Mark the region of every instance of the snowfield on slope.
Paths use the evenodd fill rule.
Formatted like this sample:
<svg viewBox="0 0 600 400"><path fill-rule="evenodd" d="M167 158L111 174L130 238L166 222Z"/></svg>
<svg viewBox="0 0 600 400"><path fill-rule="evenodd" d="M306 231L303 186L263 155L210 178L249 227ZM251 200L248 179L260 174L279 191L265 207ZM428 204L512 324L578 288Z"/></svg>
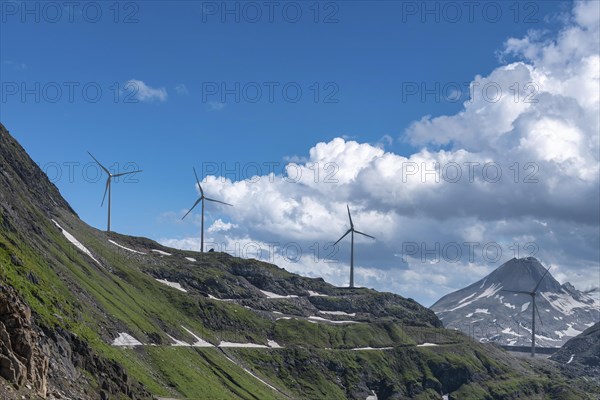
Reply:
<svg viewBox="0 0 600 400"><path fill-rule="evenodd" d="M112 346L124 347L140 346L144 345L132 336L126 333L120 333L118 337L113 341Z"/></svg>
<svg viewBox="0 0 600 400"><path fill-rule="evenodd" d="M316 316L308 316L309 322L315 322L313 323L320 322L325 322L335 324L356 324L360 322L354 321L349 321L351 320L345 321L339 321L331 320Z"/></svg>
<svg viewBox="0 0 600 400"><path fill-rule="evenodd" d="M269 348L269 346L252 343L237 343L233 342L221 341L218 346L219 347L220 347L227 348L225 347L234 348Z"/></svg>
<svg viewBox="0 0 600 400"><path fill-rule="evenodd" d="M272 299L279 299L292 298L296 298L299 296L295 295L280 295L270 292L262 290L260 290L267 298Z"/></svg>
<svg viewBox="0 0 600 400"><path fill-rule="evenodd" d="M319 313L331 315L346 316L355 317L356 315L356 313L348 313L341 311L319 311Z"/></svg>
<svg viewBox="0 0 600 400"><path fill-rule="evenodd" d="M355 351L376 351L391 350L394 348L392 347L383 347L379 348L369 347L362 347L360 348L353 348L350 350Z"/></svg>
<svg viewBox="0 0 600 400"><path fill-rule="evenodd" d="M161 250L155 249L150 250L153 252L155 252L164 256L170 256L173 254L165 252Z"/></svg>
<svg viewBox="0 0 600 400"><path fill-rule="evenodd" d="M466 306L480 299L487 298L494 296L494 295L503 288L500 284L492 284L490 287L486 288L483 292L473 299L460 304L457 306L449 310L444 310L451 312ZM473 295L471 295L460 301L462 301L467 299ZM482 286L483 288L483 283Z"/></svg>
<svg viewBox="0 0 600 400"><path fill-rule="evenodd" d="M63 228L53 219L52 218L52 222L59 228L66 239L80 250L90 257L94 261L99 265L102 266L102 264L93 256L91 252L72 235Z"/></svg>
<svg viewBox="0 0 600 400"><path fill-rule="evenodd" d="M141 252L127 247L120 244L114 241L109 239L108 242L120 248L136 254L146 255L146 253Z"/></svg>
<svg viewBox="0 0 600 400"><path fill-rule="evenodd" d="M195 338L196 342L191 345L193 347L214 347L212 344L204 340L199 337L186 327L182 326L182 328Z"/></svg>
<svg viewBox="0 0 600 400"><path fill-rule="evenodd" d="M155 280L163 284L178 290L182 292L187 293L187 290L182 287L181 284L180 284L176 282L171 282L167 280L154 278L156 279Z"/></svg>

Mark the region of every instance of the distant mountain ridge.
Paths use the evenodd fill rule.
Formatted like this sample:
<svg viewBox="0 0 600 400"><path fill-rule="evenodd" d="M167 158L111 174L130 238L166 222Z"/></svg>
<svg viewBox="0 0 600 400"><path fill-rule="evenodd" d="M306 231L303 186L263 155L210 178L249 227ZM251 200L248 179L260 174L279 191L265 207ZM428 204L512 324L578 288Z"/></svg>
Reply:
<svg viewBox="0 0 600 400"><path fill-rule="evenodd" d="M504 292L503 289L518 291L531 291L542 277L546 269L535 257L514 258L503 264L484 278L464 288L442 297L431 308L442 321L445 327L457 329L483 342L491 341L507 345L528 345L531 340L531 296ZM598 290L583 292L576 289L569 283L561 284L553 277L551 270L540 283L536 303L542 319L542 324L536 323L537 346L559 347L572 337L577 335L600 320L600 300Z"/></svg>

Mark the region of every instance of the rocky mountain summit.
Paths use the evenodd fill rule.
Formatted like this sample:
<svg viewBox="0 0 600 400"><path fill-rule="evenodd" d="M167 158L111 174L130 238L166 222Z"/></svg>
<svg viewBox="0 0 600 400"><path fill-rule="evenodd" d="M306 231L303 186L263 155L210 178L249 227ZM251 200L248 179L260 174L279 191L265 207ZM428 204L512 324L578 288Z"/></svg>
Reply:
<svg viewBox="0 0 600 400"><path fill-rule="evenodd" d="M517 359L493 345L476 343L458 331L444 329L433 311L399 295L360 288L338 288L320 279L301 277L265 262L236 258L224 253L198 253L167 248L149 239L99 231L82 222L54 186L1 124L0 129L0 397L8 399L148 399L157 398L229 400L236 399L380 399L483 399L549 398L574 399L598 398L599 386L584 380L567 380L558 368L533 361Z"/></svg>
<svg viewBox="0 0 600 400"><path fill-rule="evenodd" d="M547 270L538 260L532 257L518 259L512 258L485 277L467 287L444 296L431 307L446 327L460 330L480 341L491 341L506 345L529 345L531 341L531 299L529 295L506 292L502 289L517 291L532 291ZM559 347L571 338L579 334L600 320L600 299L598 291L581 292L568 283L562 285L553 277L551 269L540 283L536 303L542 322L536 324L536 342L538 346Z"/></svg>

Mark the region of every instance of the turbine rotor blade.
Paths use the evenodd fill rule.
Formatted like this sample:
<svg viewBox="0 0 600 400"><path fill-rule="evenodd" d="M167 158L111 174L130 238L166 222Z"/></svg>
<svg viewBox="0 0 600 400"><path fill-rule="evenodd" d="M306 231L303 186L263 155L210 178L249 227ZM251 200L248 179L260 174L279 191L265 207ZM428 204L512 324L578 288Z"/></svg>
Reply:
<svg viewBox="0 0 600 400"><path fill-rule="evenodd" d="M130 174L139 173L144 171L141 170L135 170L137 171L125 172L121 173L112 175L114 177L118 177Z"/></svg>
<svg viewBox="0 0 600 400"><path fill-rule="evenodd" d="M182 218L182 220L197 206L200 201L204 198L200 197L189 210Z"/></svg>
<svg viewBox="0 0 600 400"><path fill-rule="evenodd" d="M511 290L501 289L500 291L513 293L520 294L524 294L531 295L531 292L521 291L515 291Z"/></svg>
<svg viewBox="0 0 600 400"><path fill-rule="evenodd" d="M88 150L88 153L96 162L110 177L111 175L110 171L99 162Z"/></svg>
<svg viewBox="0 0 600 400"><path fill-rule="evenodd" d="M232 206L234 205L221 201L206 197L204 197L205 200L219 203L230 206L234 207Z"/></svg>
<svg viewBox="0 0 600 400"><path fill-rule="evenodd" d="M107 179L106 184L105 190L102 201L101 206L102 207L104 203L106 196L107 193L110 185L111 177L110 175Z"/></svg>
<svg viewBox="0 0 600 400"><path fill-rule="evenodd" d="M333 245L334 246L338 243L353 230L351 229L349 229L341 238L336 241Z"/></svg>
<svg viewBox="0 0 600 400"><path fill-rule="evenodd" d="M535 293L539 287L542 281L548 272L551 267L551 265L545 272L538 282L534 289L533 288L533 293Z"/></svg>
<svg viewBox="0 0 600 400"><path fill-rule="evenodd" d="M376 238L372 236L361 232L356 230L354 230L355 233L360 234L367 237L374 239L376 239Z"/></svg>
<svg viewBox="0 0 600 400"><path fill-rule="evenodd" d="M193 167L193 169L196 179L198 186L200 190L202 198L204 195L204 193L196 172L195 167Z"/></svg>
<svg viewBox="0 0 600 400"><path fill-rule="evenodd" d="M535 305L535 310L537 314L541 324L543 327L543 322L540 314L537 305Z"/></svg>
<svg viewBox="0 0 600 400"><path fill-rule="evenodd" d="M353 222L351 216L350 209L349 211L349 206L347 203L347 208L350 224L351 228L353 228L354 227Z"/></svg>

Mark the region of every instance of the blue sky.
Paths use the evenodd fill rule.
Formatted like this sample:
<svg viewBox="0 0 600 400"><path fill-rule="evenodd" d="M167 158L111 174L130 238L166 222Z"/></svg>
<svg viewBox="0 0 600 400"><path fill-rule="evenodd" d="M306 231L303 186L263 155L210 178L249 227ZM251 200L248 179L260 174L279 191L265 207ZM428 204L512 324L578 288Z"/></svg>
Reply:
<svg viewBox="0 0 600 400"><path fill-rule="evenodd" d="M408 157L426 148L433 152L458 150L456 138L443 143L433 140L418 141L406 133L412 123L426 116L459 115L468 99L468 83L508 63L528 57L526 51L505 51L508 38L555 38L569 23L573 3L555 1L526 3L482 2L469 21L468 10L457 1L462 16L454 23L455 11L441 2L428 3L434 14L423 14L422 2L280 2L270 22L267 8L258 1L262 16L253 24L254 11L248 3L228 2L227 7L239 9L239 23L234 14L221 15L223 2L139 2L82 3L72 11L63 6L60 17L44 3L29 3L30 13L24 13L22 2L3 2L0 44L2 93L0 119L33 157L52 174L57 164L62 166L62 176L55 183L83 220L96 227L105 228L105 210L100 208L104 180L92 183L82 177L83 166L90 161L87 150L108 165L133 163L143 170L135 184L119 182L113 190L113 229L126 234L145 236L182 246L199 231L194 220L178 224L175 219L196 200L192 165L202 172L210 161L229 166L259 163L267 173L264 163L282 163L274 170L280 175L287 160L307 160L311 147L340 138L375 147L384 145L387 153ZM218 219L240 227L251 220L216 207L209 214L209 225ZM430 88L447 88L438 102L432 93L422 100L419 93L403 98L403 92L411 82ZM357 192L356 209L392 212L390 208ZM363 260L366 268L393 269L394 261L377 256ZM281 232L264 226L258 231L246 230L238 235L264 240ZM462 86L461 102L446 98L456 82ZM239 103L231 93L222 98L221 84L233 90L239 84ZM86 99L82 88L86 85L92 98L97 87L103 92L95 103ZM287 86L292 98L297 87L303 92L296 103L286 97L282 88ZM76 162L74 179L70 182L65 162ZM294 24L289 20L297 9L303 13ZM339 202L353 201L344 189ZM460 283L440 282L445 291ZM381 289L401 292L403 288L380 285ZM400 207L394 211L399 216L412 214ZM273 102L268 99L268 84L274 88ZM38 93L25 95L22 99L24 86ZM256 86L261 88L262 95L254 102ZM430 301L434 294L421 295L422 302ZM393 253L391 244L377 250ZM68 85L74 86L73 99L69 99ZM54 103L58 85L62 91ZM232 181L246 178L238 174ZM299 201L304 195L290 196ZM368 284L378 287L377 279Z"/></svg>

